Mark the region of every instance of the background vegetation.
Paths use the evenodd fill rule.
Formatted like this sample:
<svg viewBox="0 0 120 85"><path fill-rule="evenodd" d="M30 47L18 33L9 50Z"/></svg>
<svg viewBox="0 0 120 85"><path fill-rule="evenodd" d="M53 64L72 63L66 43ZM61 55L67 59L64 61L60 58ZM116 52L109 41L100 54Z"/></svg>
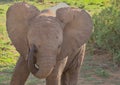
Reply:
<svg viewBox="0 0 120 85"><path fill-rule="evenodd" d="M25 1L36 6L41 10L52 6L60 2L64 2L72 6L73 6L85 9L91 14L93 20L94 26L94 31L90 40L87 47L89 51L82 69L83 74L84 74L84 72L92 70L93 72L95 73L88 73L84 75L85 76L87 76L87 80L94 80L94 78L92 79L91 78L90 74L94 74L98 76L107 78L111 75L110 74L107 70L103 68L99 68L101 66L96 66L97 68L93 67L94 65L92 64L96 64L99 62L90 62L94 57L93 55L99 54L109 54L109 56L105 55L102 61L102 62L110 57L110 61L113 61L108 65L112 67L112 68L117 67L120 65L120 4L119 6L120 0L44 0L44 2L42 3L38 3L38 0L0 0L0 85L8 85L8 83L11 77L11 73L13 72L13 69L17 60L19 55L15 50L15 49L11 43L11 42L8 37L6 30L6 12L9 6L15 2L21 1ZM30 85L32 85L38 80L36 79L34 80L30 78L30 81L26 82ZM117 82L119 83L115 85L120 85L120 82ZM82 74L81 76L83 77L83 75ZM93 71L92 69L93 69L95 70ZM99 85L104 85L102 84L101 84ZM44 82L43 80L42 82ZM99 81L98 83L100 83Z"/></svg>
<svg viewBox="0 0 120 85"><path fill-rule="evenodd" d="M110 3L111 5L102 10L100 13L96 14L93 15L94 25L94 32L92 37L93 39L94 45L96 45L96 47L103 50L103 49L107 51L112 55L113 61L113 62L119 66L120 64L120 23L119 25L120 21L120 11L119 9L120 5L117 4L120 2L120 0L117 0L117 3L116 0L115 1L111 1Z"/></svg>

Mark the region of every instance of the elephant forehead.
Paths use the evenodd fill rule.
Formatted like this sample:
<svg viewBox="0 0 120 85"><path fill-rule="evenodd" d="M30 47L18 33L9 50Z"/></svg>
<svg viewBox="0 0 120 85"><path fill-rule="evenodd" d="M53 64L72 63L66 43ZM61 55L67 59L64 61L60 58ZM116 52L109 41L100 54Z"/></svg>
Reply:
<svg viewBox="0 0 120 85"><path fill-rule="evenodd" d="M34 18L30 23L30 28L34 28L36 27L40 28L39 27L47 28L58 27L56 28L60 27L60 23L59 22L56 18L52 16L48 16L39 14L39 15Z"/></svg>
<svg viewBox="0 0 120 85"><path fill-rule="evenodd" d="M29 30L29 34L32 35L34 35L36 38L37 36L44 39L46 38L50 39L48 38L53 38L54 40L55 36L57 38L61 36L62 36L62 32L61 28L58 27L50 24L45 24L45 23L41 25L39 23L39 26L35 26Z"/></svg>
<svg viewBox="0 0 120 85"><path fill-rule="evenodd" d="M56 36L57 35L61 35L62 33L62 29L59 23L56 19L56 18L53 17L40 16L36 17L30 24L30 28L29 26L31 33L35 33L36 35L36 33L44 35L47 34L45 35L50 35L48 34Z"/></svg>
<svg viewBox="0 0 120 85"><path fill-rule="evenodd" d="M56 42L57 43L61 43L63 38L63 32L61 26L60 27L59 23L57 23L53 18L51 21L51 18L46 18L42 17L42 18L37 19L33 21L33 24L32 22L30 28L29 26L28 39L32 40L30 41L42 42L47 43L51 43Z"/></svg>

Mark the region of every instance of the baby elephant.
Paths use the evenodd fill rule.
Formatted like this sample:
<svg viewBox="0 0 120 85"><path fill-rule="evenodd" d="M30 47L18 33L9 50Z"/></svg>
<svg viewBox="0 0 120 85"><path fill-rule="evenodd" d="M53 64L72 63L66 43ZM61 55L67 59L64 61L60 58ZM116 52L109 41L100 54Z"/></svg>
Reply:
<svg viewBox="0 0 120 85"><path fill-rule="evenodd" d="M91 18L89 14L84 10L77 8L68 7L68 5L65 6L67 7L63 7L56 9L56 13L52 11L54 10L48 9L41 11L40 11L35 7L24 2L21 2L17 3L13 4L15 5L10 6L7 12L7 22L6 22L8 34L12 42L16 49L20 54L20 56L14 71L12 79L10 85L24 85L26 80L31 72L32 74L40 79L46 79L46 85L77 85L79 74L80 68L82 64L85 52L85 44L88 40L91 34L93 26Z"/></svg>

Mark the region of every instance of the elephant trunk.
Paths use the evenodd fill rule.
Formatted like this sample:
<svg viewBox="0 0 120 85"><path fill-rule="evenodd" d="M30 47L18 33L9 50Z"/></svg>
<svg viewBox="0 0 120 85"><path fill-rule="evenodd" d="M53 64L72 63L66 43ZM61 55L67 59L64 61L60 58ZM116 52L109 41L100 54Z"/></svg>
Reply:
<svg viewBox="0 0 120 85"><path fill-rule="evenodd" d="M39 69L35 67L36 61L35 53L36 47L34 45L30 48L32 49L29 49L28 60L28 67L30 72L35 75L39 70Z"/></svg>
<svg viewBox="0 0 120 85"><path fill-rule="evenodd" d="M36 57L37 50L35 46L36 45L33 45L30 50L28 56L28 66L29 70L32 74L38 78L42 79L43 78L47 78L54 68L55 62L54 62L50 59L45 59L46 57L41 60L40 59Z"/></svg>

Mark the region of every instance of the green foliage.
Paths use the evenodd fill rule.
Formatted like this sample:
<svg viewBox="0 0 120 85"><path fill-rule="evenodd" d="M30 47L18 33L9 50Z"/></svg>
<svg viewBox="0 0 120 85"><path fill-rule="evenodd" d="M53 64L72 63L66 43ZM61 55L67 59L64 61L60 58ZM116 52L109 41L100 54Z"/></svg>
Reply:
<svg viewBox="0 0 120 85"><path fill-rule="evenodd" d="M107 8L102 11L101 12L101 13L93 15L94 25L94 32L92 37L94 42L98 48L104 49L109 51L113 56L113 59L115 63L120 64L120 11L118 7L116 6L111 6Z"/></svg>

